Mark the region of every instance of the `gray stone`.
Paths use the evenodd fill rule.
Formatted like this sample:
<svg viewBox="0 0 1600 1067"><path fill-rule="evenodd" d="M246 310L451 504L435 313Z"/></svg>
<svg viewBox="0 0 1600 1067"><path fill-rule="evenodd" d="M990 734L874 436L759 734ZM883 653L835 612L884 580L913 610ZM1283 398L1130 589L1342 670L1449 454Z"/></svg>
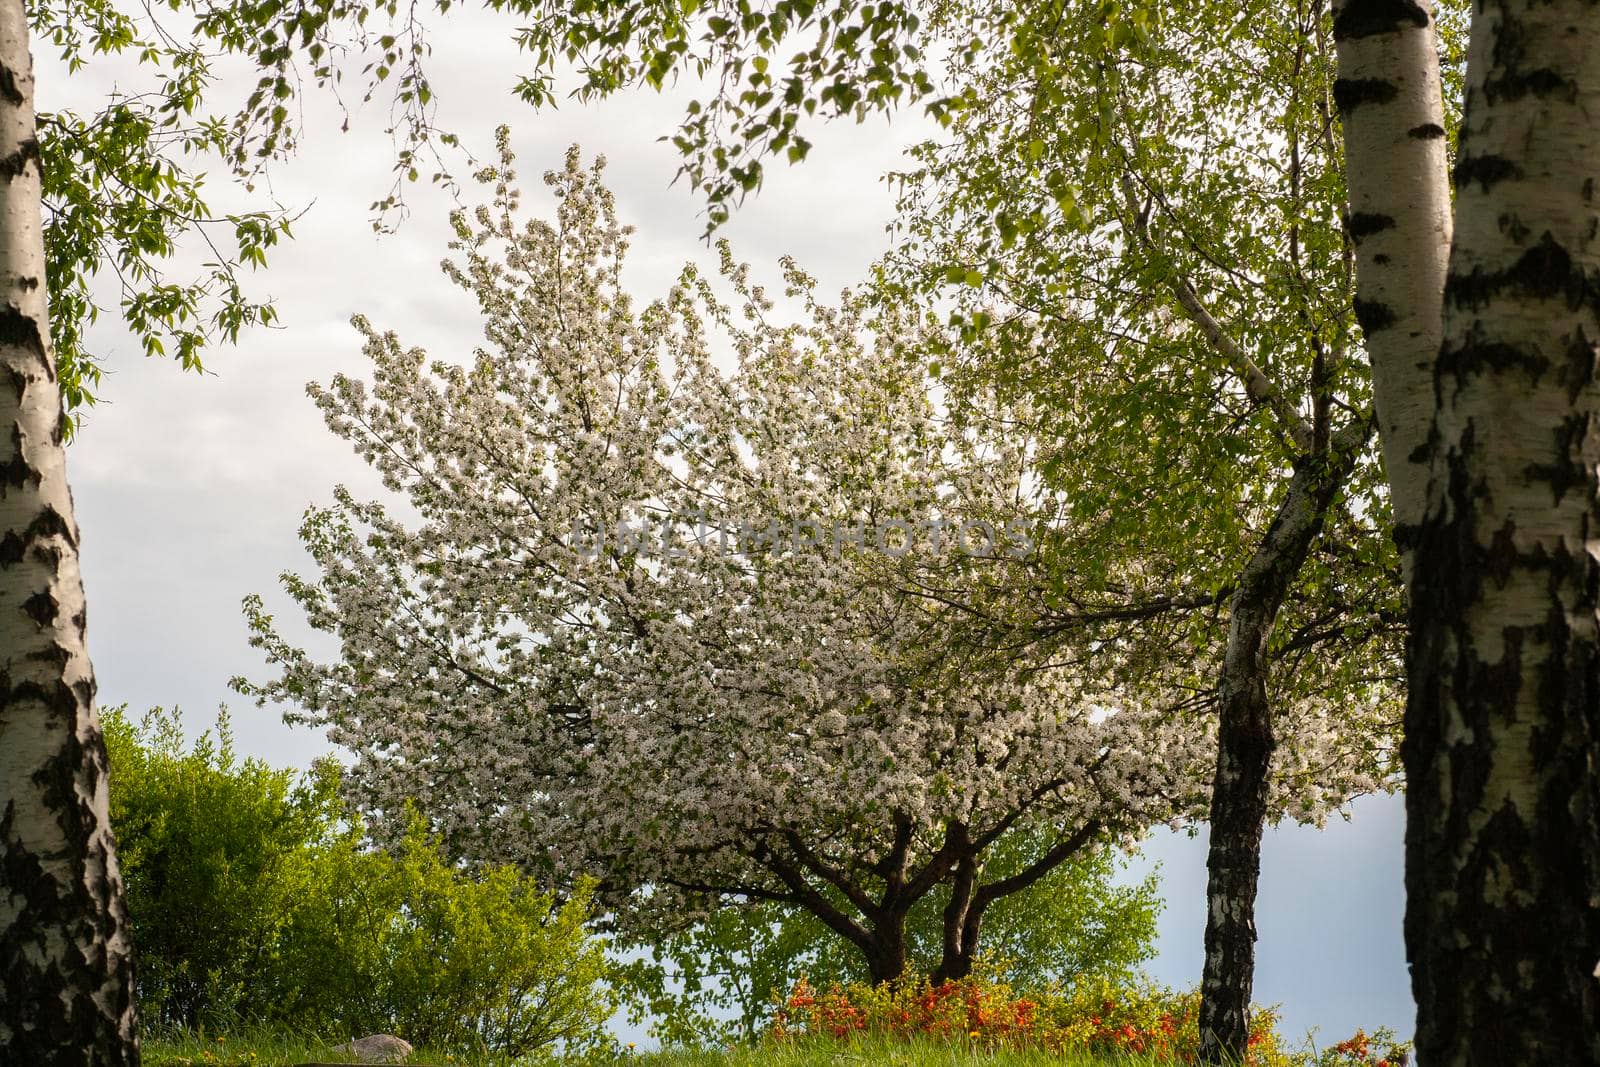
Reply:
<svg viewBox="0 0 1600 1067"><path fill-rule="evenodd" d="M368 1036L334 1047L332 1051L355 1056L360 1063L399 1063L406 1059L413 1051L413 1045L396 1036L387 1034L377 1034Z"/></svg>

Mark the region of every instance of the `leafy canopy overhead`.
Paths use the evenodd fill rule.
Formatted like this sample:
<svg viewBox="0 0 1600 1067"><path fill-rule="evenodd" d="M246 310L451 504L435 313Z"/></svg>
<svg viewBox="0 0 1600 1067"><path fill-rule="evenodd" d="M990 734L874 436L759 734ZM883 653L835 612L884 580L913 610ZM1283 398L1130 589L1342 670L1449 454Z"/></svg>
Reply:
<svg viewBox="0 0 1600 1067"><path fill-rule="evenodd" d="M132 6L115 0L47 0L29 8L34 34L74 75L94 64L112 64L122 86L89 114L53 109L47 84L39 110L52 327L62 392L69 412L95 402L104 356L88 347L87 330L106 309L97 278L111 273L120 314L147 356L170 356L186 369L200 370L207 347L277 318L272 302L247 294L247 276L289 232L296 212L270 201L248 211L214 212L206 188L207 173L227 175L251 194L264 167L296 150L304 94L324 89L340 99L351 83L365 102L385 93L394 148L394 185L374 201L375 225L392 225L404 212L404 187L424 174L449 185L457 134L436 127L437 105L428 72L430 15L447 16L454 0L436 0L432 9L385 0L249 0L220 4L178 0ZM560 72L575 68L581 100L644 84L658 89L679 73L710 78L712 94L691 104L673 139L685 154L684 172L709 195L713 225L727 218L729 202L759 184L763 158L777 152L799 161L810 147L799 126L802 116L868 113L930 89L911 39L920 21L904 4L784 0L759 10L746 3L633 3L488 0L531 61L513 91L535 107L554 104ZM256 81L240 92L222 73L238 57L254 68ZM781 74L772 56L798 40L805 43ZM188 267L193 249L202 251L199 268Z"/></svg>

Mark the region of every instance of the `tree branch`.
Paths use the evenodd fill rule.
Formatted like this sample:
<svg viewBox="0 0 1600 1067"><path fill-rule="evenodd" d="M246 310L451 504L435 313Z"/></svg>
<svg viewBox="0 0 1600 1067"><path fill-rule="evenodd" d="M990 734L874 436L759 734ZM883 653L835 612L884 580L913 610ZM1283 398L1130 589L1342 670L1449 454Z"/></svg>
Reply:
<svg viewBox="0 0 1600 1067"><path fill-rule="evenodd" d="M1253 403L1268 407L1298 449L1309 453L1314 443L1313 429L1277 386L1211 314L1188 279L1175 273L1166 283L1188 319L1197 326L1210 345L1225 359ZM1155 249L1155 243L1149 232L1148 215L1138 207L1137 194L1132 176L1125 172L1120 179L1125 208L1131 221L1130 230L1140 243L1149 249Z"/></svg>

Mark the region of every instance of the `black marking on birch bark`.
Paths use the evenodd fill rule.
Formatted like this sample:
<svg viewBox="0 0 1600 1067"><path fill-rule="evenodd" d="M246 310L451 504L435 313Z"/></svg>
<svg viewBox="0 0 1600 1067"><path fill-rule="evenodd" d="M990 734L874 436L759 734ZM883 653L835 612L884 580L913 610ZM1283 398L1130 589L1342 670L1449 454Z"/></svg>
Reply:
<svg viewBox="0 0 1600 1067"><path fill-rule="evenodd" d="M1485 194L1499 182L1521 177L1521 168L1514 162L1498 155L1468 156L1463 154L1452 170L1452 181L1458 190L1473 182L1477 182Z"/></svg>
<svg viewBox="0 0 1600 1067"><path fill-rule="evenodd" d="M1530 481L1541 481L1550 485L1553 493L1552 506L1558 505L1567 492L1589 484L1591 478L1582 468L1583 443L1590 429L1591 420L1587 414L1573 414L1561 420L1552 430L1554 438L1554 458L1551 463L1526 465L1523 475Z"/></svg>
<svg viewBox="0 0 1600 1067"><path fill-rule="evenodd" d="M69 523L52 506L46 505L21 533L15 530L7 531L4 537L0 539L0 568L8 567L22 561L30 550L37 552L51 540L58 537L65 541L75 552L77 548L77 538Z"/></svg>
<svg viewBox="0 0 1600 1067"><path fill-rule="evenodd" d="M1366 334L1371 335L1390 327L1398 320L1392 308L1385 302L1358 299L1353 300L1353 309L1358 323Z"/></svg>
<svg viewBox="0 0 1600 1067"><path fill-rule="evenodd" d="M1600 312L1600 272L1592 274L1573 264L1572 255L1547 231L1534 246L1526 250L1510 267L1496 271L1487 271L1478 266L1469 274L1452 273L1447 279L1444 297L1447 305L1480 310L1503 293L1546 300L1563 299L1571 311L1587 307Z"/></svg>
<svg viewBox="0 0 1600 1067"><path fill-rule="evenodd" d="M1392 81L1376 79L1341 79L1336 80L1333 87L1333 95L1336 106L1341 113L1347 115L1359 107L1368 104L1382 104L1390 102L1398 96L1398 89Z"/></svg>
<svg viewBox="0 0 1600 1067"><path fill-rule="evenodd" d="M42 364L48 364L46 354L47 350L39 329L39 324L33 316L22 311L13 304L7 303L0 306L0 346L19 346L36 355Z"/></svg>
<svg viewBox="0 0 1600 1067"><path fill-rule="evenodd" d="M1475 330L1458 346L1447 342L1441 348L1437 364L1436 376L1440 381L1450 377L1460 384L1466 377L1487 371L1500 372L1520 368L1535 384L1550 367L1550 361L1537 351L1509 343L1489 341Z"/></svg>
<svg viewBox="0 0 1600 1067"><path fill-rule="evenodd" d="M40 284L39 277L30 275L28 276L21 276L17 278L15 284L20 288L27 291L32 291L38 289Z"/></svg>
<svg viewBox="0 0 1600 1067"><path fill-rule="evenodd" d="M18 84L18 74L8 64L0 63L0 98L13 106L21 106L26 102L26 98Z"/></svg>
<svg viewBox="0 0 1600 1067"><path fill-rule="evenodd" d="M1402 32L1412 28L1427 28L1430 24L1428 13L1412 0L1348 0L1334 19L1333 32L1335 41L1349 40Z"/></svg>
<svg viewBox="0 0 1600 1067"><path fill-rule="evenodd" d="M1497 584L1502 584L1510 574L1516 562L1517 552L1514 527L1507 523L1498 528L1491 537L1487 550L1482 553L1482 562L1485 573Z"/></svg>
<svg viewBox="0 0 1600 1067"><path fill-rule="evenodd" d="M60 605L48 591L39 591L22 603L22 610L42 628L49 627L54 621L59 612Z"/></svg>
<svg viewBox="0 0 1600 1067"><path fill-rule="evenodd" d="M1510 213L1499 215L1497 222L1499 229L1517 245L1525 244L1532 231L1518 216Z"/></svg>
<svg viewBox="0 0 1600 1067"><path fill-rule="evenodd" d="M1407 132L1408 137L1419 140L1428 140L1441 138L1446 135L1446 130L1440 125L1433 123L1424 123L1411 128Z"/></svg>
<svg viewBox="0 0 1600 1067"><path fill-rule="evenodd" d="M1414 547L1417 543L1419 528L1416 524L1395 523L1392 536L1397 548L1404 552ZM1418 462L1426 458L1427 452L1426 446L1421 446L1413 452L1412 462ZM1423 453L1419 458L1416 453Z"/></svg>
<svg viewBox="0 0 1600 1067"><path fill-rule="evenodd" d="M1594 383L1600 368L1600 345L1588 338L1584 327L1580 324L1565 348L1565 357L1561 371L1561 379L1567 388L1569 401L1575 401L1584 388Z"/></svg>
<svg viewBox="0 0 1600 1067"><path fill-rule="evenodd" d="M0 498L4 497L6 489L21 488L31 483L35 488L42 483L42 473L28 463L23 446L22 432L20 424L14 423L11 430L12 446L12 456L0 464Z"/></svg>
<svg viewBox="0 0 1600 1067"><path fill-rule="evenodd" d="M32 680L26 680L13 684L8 672L0 671L0 706L12 706L24 703L36 703L44 706L53 721L65 717L69 722L76 713L77 703L73 690L59 678L49 685Z"/></svg>
<svg viewBox="0 0 1600 1067"><path fill-rule="evenodd" d="M42 163L39 144L36 138L30 137L21 141L16 150L4 156L0 156L0 177L10 182L20 176L30 163L42 174Z"/></svg>
<svg viewBox="0 0 1600 1067"><path fill-rule="evenodd" d="M60 644L52 643L48 648L29 653L26 659L31 662L42 662L47 664L57 671L64 671L71 660L71 653Z"/></svg>
<svg viewBox="0 0 1600 1067"><path fill-rule="evenodd" d="M1559 97L1568 101L1575 101L1577 97L1577 86L1557 72L1548 68L1538 68L1525 73L1513 72L1501 76L1486 79L1482 87L1485 99L1491 104L1502 101L1512 102L1530 95L1540 99Z"/></svg>
<svg viewBox="0 0 1600 1067"><path fill-rule="evenodd" d="M1347 231L1354 242L1358 245L1368 236L1394 228L1396 224L1395 219L1387 214L1368 212L1357 212L1350 215L1347 221Z"/></svg>

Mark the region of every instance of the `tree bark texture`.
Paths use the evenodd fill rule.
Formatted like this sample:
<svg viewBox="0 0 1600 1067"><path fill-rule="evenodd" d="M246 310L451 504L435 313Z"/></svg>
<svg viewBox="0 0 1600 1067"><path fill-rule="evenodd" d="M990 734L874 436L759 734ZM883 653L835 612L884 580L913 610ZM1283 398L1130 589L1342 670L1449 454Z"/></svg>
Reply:
<svg viewBox="0 0 1600 1067"><path fill-rule="evenodd" d="M1417 539L1408 664L1410 687L1402 751L1407 779L1406 940L1418 1008L1417 1050L1422 1065L1600 1064L1600 797L1595 769L1600 753L1600 560L1600 383L1600 190L1600 6L1591 0L1479 1L1473 20L1463 129L1456 171L1457 206L1444 309L1429 501Z"/></svg>
<svg viewBox="0 0 1600 1067"><path fill-rule="evenodd" d="M1203 1063L1243 1062L1249 1031L1256 933L1254 919L1267 797L1267 783L1275 742L1267 685L1269 644L1281 606L1321 530L1330 507L1366 437L1366 427L1350 427L1341 432L1332 451L1300 460L1269 531L1243 570L1232 601L1224 663L1218 686L1218 751L1210 807L1207 902L1208 906L1199 1023Z"/></svg>
<svg viewBox="0 0 1600 1067"><path fill-rule="evenodd" d="M1428 445L1434 405L1434 368L1442 338L1442 301L1451 237L1451 208L1437 35L1432 0L1345 0L1333 4L1333 29L1339 69L1333 92L1343 122L1348 198L1347 231L1355 247L1357 287L1355 311L1372 369L1374 403L1403 572L1409 585L1414 540L1426 505L1429 472Z"/></svg>
<svg viewBox="0 0 1600 1067"><path fill-rule="evenodd" d="M128 922L109 823L105 748L93 710L95 684L85 644L85 605L78 563L78 534L65 475L64 426L49 341L41 215L41 160L36 138L27 17L21 0L0 0L0 435L0 723L0 1059L7 1063L60 1066L138 1064Z"/></svg>

